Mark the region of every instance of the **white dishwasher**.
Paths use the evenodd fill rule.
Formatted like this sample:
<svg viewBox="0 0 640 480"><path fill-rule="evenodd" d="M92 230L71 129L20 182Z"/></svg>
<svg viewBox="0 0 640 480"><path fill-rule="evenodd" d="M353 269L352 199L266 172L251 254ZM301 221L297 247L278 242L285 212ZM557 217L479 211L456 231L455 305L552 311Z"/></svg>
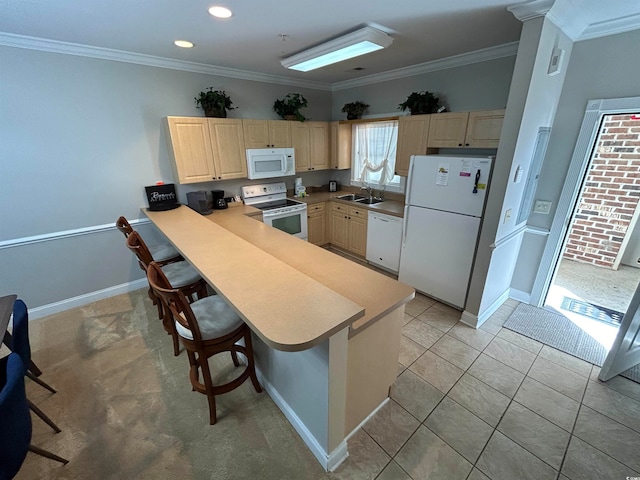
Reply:
<svg viewBox="0 0 640 480"><path fill-rule="evenodd" d="M370 211L369 210L368 216L366 259L368 262L397 273L399 269L402 231L402 218Z"/></svg>

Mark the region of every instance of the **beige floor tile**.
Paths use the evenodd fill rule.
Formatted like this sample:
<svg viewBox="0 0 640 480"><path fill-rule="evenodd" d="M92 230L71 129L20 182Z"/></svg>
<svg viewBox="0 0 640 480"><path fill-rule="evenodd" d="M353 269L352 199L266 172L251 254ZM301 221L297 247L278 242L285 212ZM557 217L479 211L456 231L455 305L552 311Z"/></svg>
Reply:
<svg viewBox="0 0 640 480"><path fill-rule="evenodd" d="M631 428L640 433L640 402L609 388L600 382L589 381L587 387L583 401L583 404Z"/></svg>
<svg viewBox="0 0 640 480"><path fill-rule="evenodd" d="M469 410L484 421L493 426L497 426L503 414L510 403L510 399L506 396L467 373L466 372L463 376L449 392L448 396Z"/></svg>
<svg viewBox="0 0 640 480"><path fill-rule="evenodd" d="M502 326L510 316L511 312L508 314L500 314L496 311L492 316L483 323L479 328L480 329L494 335L498 334L502 327Z"/></svg>
<svg viewBox="0 0 640 480"><path fill-rule="evenodd" d="M419 358L427 349L426 348L403 335L401 337L400 349L399 362L406 367L410 366L413 362Z"/></svg>
<svg viewBox="0 0 640 480"><path fill-rule="evenodd" d="M621 376L616 376L606 382L600 382L608 387L633 399L640 402L640 384ZM594 381L599 381L598 378L601 368L594 365L592 371L590 379Z"/></svg>
<svg viewBox="0 0 640 480"><path fill-rule="evenodd" d="M497 337L508 341L528 351L537 355L543 347L543 344L537 341L507 329L503 328L497 333Z"/></svg>
<svg viewBox="0 0 640 480"><path fill-rule="evenodd" d="M509 366L522 373L526 374L536 358L536 355L514 344L500 338L495 337L484 350L484 354L488 355L497 360Z"/></svg>
<svg viewBox="0 0 640 480"><path fill-rule="evenodd" d="M398 378L406 369L406 367L400 363L398 363L398 367L397 374Z"/></svg>
<svg viewBox="0 0 640 480"><path fill-rule="evenodd" d="M571 433L571 431L575 422L580 404L574 400L548 387L537 381L527 377L522 384L514 398L514 400L560 427Z"/></svg>
<svg viewBox="0 0 640 480"><path fill-rule="evenodd" d="M416 318L439 330L446 332L450 330L460 320L460 311L455 314L436 307L437 304L428 309L417 317Z"/></svg>
<svg viewBox="0 0 640 480"><path fill-rule="evenodd" d="M413 317L416 317L434 304L437 301L416 293L416 297L405 305L405 312Z"/></svg>
<svg viewBox="0 0 640 480"><path fill-rule="evenodd" d="M564 430L516 402L512 402L503 417L497 429L509 438L557 470L559 470L570 438L570 433Z"/></svg>
<svg viewBox="0 0 640 480"><path fill-rule="evenodd" d="M409 370L405 370L396 380L391 389L391 398L399 404L421 422L425 419L443 398L444 394L434 387Z"/></svg>
<svg viewBox="0 0 640 480"><path fill-rule="evenodd" d="M466 479L473 466L454 450L426 427L421 426L400 451L394 460L414 479L445 480L461 480Z"/></svg>
<svg viewBox="0 0 640 480"><path fill-rule="evenodd" d="M578 358L565 353L548 346L549 345L544 345L538 355L583 376L588 378L591 372L592 364Z"/></svg>
<svg viewBox="0 0 640 480"><path fill-rule="evenodd" d="M429 351L427 351L409 367L409 370L418 375L444 393L447 393L464 373L464 371L442 358Z"/></svg>
<svg viewBox="0 0 640 480"><path fill-rule="evenodd" d="M407 313L405 313L404 316L403 322L403 326L407 324L415 318L413 317Z"/></svg>
<svg viewBox="0 0 640 480"><path fill-rule="evenodd" d="M338 468L331 477L337 480L356 480L373 479L381 472L391 459L384 451L367 433L360 429L347 442L348 446L349 456Z"/></svg>
<svg viewBox="0 0 640 480"><path fill-rule="evenodd" d="M402 334L426 348L430 347L440 338L445 334L441 331L423 322L418 319L414 319L402 328Z"/></svg>
<svg viewBox="0 0 640 480"><path fill-rule="evenodd" d="M482 353L467 372L488 385L509 397L513 397L526 375Z"/></svg>
<svg viewBox="0 0 640 480"><path fill-rule="evenodd" d="M480 354L481 352L449 335L443 335L430 349L430 350L456 366L465 370L471 366L471 365Z"/></svg>
<svg viewBox="0 0 640 480"><path fill-rule="evenodd" d="M375 480L412 480L410 476L394 461L391 461L385 468L382 472Z"/></svg>
<svg viewBox="0 0 640 480"><path fill-rule="evenodd" d="M640 434L629 428L604 416L588 407L582 406L578 416L573 434L582 440L635 470L640 472Z"/></svg>
<svg viewBox="0 0 640 480"><path fill-rule="evenodd" d="M588 381L588 379L574 372L556 364L542 357L537 357L533 365L528 373L528 376L579 402L581 401Z"/></svg>
<svg viewBox="0 0 640 480"><path fill-rule="evenodd" d="M486 423L462 406L446 396L424 423L428 428L470 462L475 463L493 431L493 427Z"/></svg>
<svg viewBox="0 0 640 480"><path fill-rule="evenodd" d="M363 429L392 457L397 453L419 426L420 422L394 401L390 400L364 425Z"/></svg>
<svg viewBox="0 0 640 480"><path fill-rule="evenodd" d="M576 437L572 436L563 466L561 472L572 480L617 480L640 475L611 457L582 441Z"/></svg>
<svg viewBox="0 0 640 480"><path fill-rule="evenodd" d="M557 476L557 471L496 430L491 438L476 465L481 471L492 479L545 480L555 480Z"/></svg>
<svg viewBox="0 0 640 480"><path fill-rule="evenodd" d="M471 473L467 479L468 480L491 480L479 470L476 468L474 468Z"/></svg>
<svg viewBox="0 0 640 480"><path fill-rule="evenodd" d="M448 333L467 344L481 351L490 343L493 338L493 335L485 331L479 329L477 330L464 324L459 322L451 329Z"/></svg>

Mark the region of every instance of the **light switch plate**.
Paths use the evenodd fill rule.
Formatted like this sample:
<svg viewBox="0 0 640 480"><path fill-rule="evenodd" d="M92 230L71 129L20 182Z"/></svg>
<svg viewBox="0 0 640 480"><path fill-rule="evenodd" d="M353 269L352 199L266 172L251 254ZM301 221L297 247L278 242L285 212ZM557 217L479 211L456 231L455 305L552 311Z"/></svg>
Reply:
<svg viewBox="0 0 640 480"><path fill-rule="evenodd" d="M536 200L534 206L534 213L536 213L548 215L550 212L551 207L552 203L553 202L549 201Z"/></svg>

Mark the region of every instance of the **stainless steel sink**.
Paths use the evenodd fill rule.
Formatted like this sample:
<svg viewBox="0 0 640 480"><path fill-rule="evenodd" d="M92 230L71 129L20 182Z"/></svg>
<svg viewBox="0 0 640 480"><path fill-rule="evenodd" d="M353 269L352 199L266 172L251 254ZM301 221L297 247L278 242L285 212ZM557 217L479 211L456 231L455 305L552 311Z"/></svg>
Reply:
<svg viewBox="0 0 640 480"><path fill-rule="evenodd" d="M349 201L356 201L365 200L369 198L363 195L356 194L350 193L352 194L346 194L337 196L336 198L339 199Z"/></svg>
<svg viewBox="0 0 640 480"><path fill-rule="evenodd" d="M358 200L355 201L362 204L368 204L368 205L380 203L384 201L383 199L372 197L365 197L365 198Z"/></svg>

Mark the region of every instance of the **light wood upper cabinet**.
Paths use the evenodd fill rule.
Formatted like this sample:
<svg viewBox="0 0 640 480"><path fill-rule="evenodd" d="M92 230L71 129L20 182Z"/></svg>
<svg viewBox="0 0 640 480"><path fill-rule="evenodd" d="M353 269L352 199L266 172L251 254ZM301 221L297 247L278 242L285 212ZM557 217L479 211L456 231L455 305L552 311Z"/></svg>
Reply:
<svg viewBox="0 0 640 480"><path fill-rule="evenodd" d="M247 177L246 157L244 151L242 120L212 118L190 117L166 117L165 126L168 149L177 182L182 184Z"/></svg>
<svg viewBox="0 0 640 480"><path fill-rule="evenodd" d="M504 118L505 109L500 110L478 111L470 112L468 121L465 142L466 146L478 148L497 148L498 146Z"/></svg>
<svg viewBox="0 0 640 480"><path fill-rule="evenodd" d="M330 123L330 168L335 169L347 169L351 168L352 142L352 125L348 124L341 124L337 121L335 121Z"/></svg>
<svg viewBox="0 0 640 480"><path fill-rule="evenodd" d="M409 167L410 159L411 155L423 155L427 153L427 140L429 133L430 120L433 115L413 115L398 118L398 140L396 158L395 175L407 176Z"/></svg>
<svg viewBox="0 0 640 480"><path fill-rule="evenodd" d="M315 170L323 170L329 168L329 130L327 122L291 122L291 134L292 144L295 151L296 172Z"/></svg>
<svg viewBox="0 0 640 480"><path fill-rule="evenodd" d="M264 120L242 119L245 148L287 148L292 147L290 122L283 120Z"/></svg>
<svg viewBox="0 0 640 480"><path fill-rule="evenodd" d="M469 112L451 112L431 115L428 138L428 147L441 148L497 148L505 111L501 110L493 110Z"/></svg>

